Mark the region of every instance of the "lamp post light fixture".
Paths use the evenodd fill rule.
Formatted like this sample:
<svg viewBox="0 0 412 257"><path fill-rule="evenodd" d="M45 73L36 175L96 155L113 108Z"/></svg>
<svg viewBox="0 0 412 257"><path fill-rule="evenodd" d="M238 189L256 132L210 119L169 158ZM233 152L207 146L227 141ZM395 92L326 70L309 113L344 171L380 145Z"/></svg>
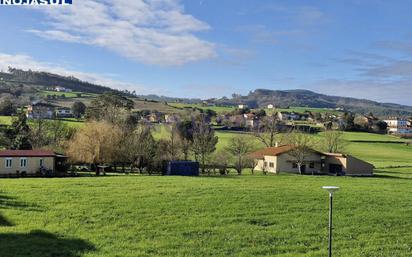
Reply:
<svg viewBox="0 0 412 257"><path fill-rule="evenodd" d="M333 186L323 186L322 188L328 191L329 193L329 246L328 250L329 252L328 257L332 257L332 222L333 198L333 194L339 190L339 187Z"/></svg>

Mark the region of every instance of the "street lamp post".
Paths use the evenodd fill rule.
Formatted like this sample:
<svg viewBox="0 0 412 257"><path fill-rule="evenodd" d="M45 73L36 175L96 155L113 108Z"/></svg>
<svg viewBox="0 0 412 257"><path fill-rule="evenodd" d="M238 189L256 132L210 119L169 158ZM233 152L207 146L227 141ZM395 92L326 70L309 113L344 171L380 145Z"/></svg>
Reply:
<svg viewBox="0 0 412 257"><path fill-rule="evenodd" d="M332 227L333 229L332 221L333 203L333 193L334 193L339 190L339 187L333 186L323 186L322 188L328 191L329 193L329 239L328 256L331 257L332 257Z"/></svg>

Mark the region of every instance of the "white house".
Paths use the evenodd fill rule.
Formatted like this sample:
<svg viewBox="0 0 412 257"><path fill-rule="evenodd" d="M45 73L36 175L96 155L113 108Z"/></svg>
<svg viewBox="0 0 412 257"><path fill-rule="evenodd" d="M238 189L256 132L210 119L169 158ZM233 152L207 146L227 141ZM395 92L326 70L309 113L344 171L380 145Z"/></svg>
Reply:
<svg viewBox="0 0 412 257"><path fill-rule="evenodd" d="M244 109L248 108L248 105L244 104L239 104L238 107L238 109Z"/></svg>
<svg viewBox="0 0 412 257"><path fill-rule="evenodd" d="M268 106L267 104L267 109L274 109L274 105L273 104L269 104Z"/></svg>
<svg viewBox="0 0 412 257"><path fill-rule="evenodd" d="M387 123L388 127L387 129L389 134L411 134L412 132L412 128L408 126L408 120L395 117L395 118L392 117L385 120L383 121Z"/></svg>
<svg viewBox="0 0 412 257"><path fill-rule="evenodd" d="M73 117L73 114L71 109L69 108L57 108L56 111L56 117L61 118L68 118Z"/></svg>
<svg viewBox="0 0 412 257"><path fill-rule="evenodd" d="M281 120L285 121L288 120L299 120L301 119L301 115L297 114L299 113L291 112L278 112L277 115L278 119Z"/></svg>
<svg viewBox="0 0 412 257"><path fill-rule="evenodd" d="M359 176L372 176L374 168L372 164L368 163L353 156L337 153L323 153L312 149L308 152L303 165L301 167L301 172L305 174L325 174L336 175ZM292 173L298 173L299 169L295 158L289 154L295 147L291 145L283 145L281 146L265 148L251 154L250 155L255 161L255 165L254 170L259 171L264 171L277 174L281 172Z"/></svg>
<svg viewBox="0 0 412 257"><path fill-rule="evenodd" d="M40 103L37 103L27 106L27 112L26 114L27 118L32 119L51 119L55 116L54 115L55 106L47 103L38 102Z"/></svg>
<svg viewBox="0 0 412 257"><path fill-rule="evenodd" d="M53 89L57 92L72 92L72 90L71 89L58 86L57 86Z"/></svg>

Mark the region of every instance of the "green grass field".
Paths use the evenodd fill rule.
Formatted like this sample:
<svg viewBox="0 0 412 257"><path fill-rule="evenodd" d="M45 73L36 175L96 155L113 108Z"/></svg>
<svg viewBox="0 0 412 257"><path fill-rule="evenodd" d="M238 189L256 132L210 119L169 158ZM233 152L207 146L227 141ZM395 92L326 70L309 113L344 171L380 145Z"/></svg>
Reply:
<svg viewBox="0 0 412 257"><path fill-rule="evenodd" d="M42 90L41 92L40 90L40 95L43 96L51 95L60 96L64 95L65 97L70 98L74 98L78 97L78 94L80 94L82 98L83 97L88 98L93 97L97 97L98 95L96 94L80 92L64 92L50 91Z"/></svg>
<svg viewBox="0 0 412 257"><path fill-rule="evenodd" d="M271 114L275 112L289 112L304 113L308 111L310 112L317 113L328 113L337 115L342 113L342 111L326 108L320 108L302 107L292 107L288 108L284 108L268 109L266 107L265 111L269 114Z"/></svg>
<svg viewBox="0 0 412 257"><path fill-rule="evenodd" d="M412 166L412 145L407 146L404 142L407 142L407 140L392 136L359 132L345 132L343 137L346 142L345 153L351 154L359 158L372 163L378 168L405 166ZM256 137L249 133L242 133L221 131L217 131L216 134L219 139L217 146L217 151L224 151L226 147L230 144L230 140L235 137L246 137L257 149L265 147ZM154 135L156 139L167 138L169 132L162 126L157 126ZM320 134L314 135L317 149L321 150L323 133L318 133Z"/></svg>
<svg viewBox="0 0 412 257"><path fill-rule="evenodd" d="M12 117L10 116L0 116L0 125L11 125L12 121Z"/></svg>
<svg viewBox="0 0 412 257"><path fill-rule="evenodd" d="M0 242L1 256L37 256L41 257L56 256L221 256L290 256L327 256L327 195L320 187L324 185L338 185L342 190L335 195L334 234L335 256L359 257L389 256L408 257L412 250L411 216L412 210L412 170L403 168L379 171L377 178L366 178L284 175L252 175L221 177L196 177L123 176L56 179L31 179L1 180L0 203Z"/></svg>
<svg viewBox="0 0 412 257"><path fill-rule="evenodd" d="M175 103L167 103L171 106L178 108L196 108L205 110L209 109L214 111L219 114L231 112L237 108L230 106L204 106L201 104L193 104Z"/></svg>
<svg viewBox="0 0 412 257"><path fill-rule="evenodd" d="M79 120L79 121L74 118L66 118L62 121L65 123L69 126L72 127L79 127L84 125L83 121ZM0 116L0 125L11 125L13 117L9 116Z"/></svg>

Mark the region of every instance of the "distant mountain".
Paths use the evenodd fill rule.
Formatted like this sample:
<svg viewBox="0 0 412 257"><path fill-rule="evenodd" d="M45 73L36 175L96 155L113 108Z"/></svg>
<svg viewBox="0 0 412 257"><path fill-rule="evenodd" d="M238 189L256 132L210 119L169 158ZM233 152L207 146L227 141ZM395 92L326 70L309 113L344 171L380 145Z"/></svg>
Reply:
<svg viewBox="0 0 412 257"><path fill-rule="evenodd" d="M58 86L68 88L74 91L92 93L100 94L109 91L118 91L111 88L95 84L80 80L72 76L63 76L47 72L40 72L28 70L28 71L12 68L10 66L8 72L0 72L0 76L1 82L6 83L4 82L20 85L31 86L54 87Z"/></svg>
<svg viewBox="0 0 412 257"><path fill-rule="evenodd" d="M369 100L335 96L331 96L317 93L307 90L279 90L257 89L244 96L235 94L232 98L225 97L218 99L211 99L207 101L213 103L220 105L229 105L246 104L252 108L262 108L272 104L279 108L294 107L330 108L334 109L339 108L353 112L366 114L370 112L378 116L412 116L412 107L408 106L390 103L381 103ZM100 94L110 91L118 91L118 90L80 80L72 76L63 76L47 72L27 71L10 67L8 72L0 72L0 94L12 92L14 88L22 87L26 88L30 95L34 93L37 88L54 87L58 86L68 88L80 92ZM136 95L135 92L121 91L124 95L157 101L189 103L200 103L202 99L176 98L172 97L152 95Z"/></svg>
<svg viewBox="0 0 412 257"><path fill-rule="evenodd" d="M272 104L279 108L285 108L293 106L298 107L327 108L342 108L351 112L367 114L367 113L371 112L379 116L389 116L393 115L402 116L412 116L412 106L408 106L390 103L381 103L369 100L335 96L331 96L317 93L307 90L278 90L259 89L249 92L247 96L236 95L231 98L222 98L215 101L218 104L229 105L246 104L252 108L261 108L265 107L269 104Z"/></svg>

